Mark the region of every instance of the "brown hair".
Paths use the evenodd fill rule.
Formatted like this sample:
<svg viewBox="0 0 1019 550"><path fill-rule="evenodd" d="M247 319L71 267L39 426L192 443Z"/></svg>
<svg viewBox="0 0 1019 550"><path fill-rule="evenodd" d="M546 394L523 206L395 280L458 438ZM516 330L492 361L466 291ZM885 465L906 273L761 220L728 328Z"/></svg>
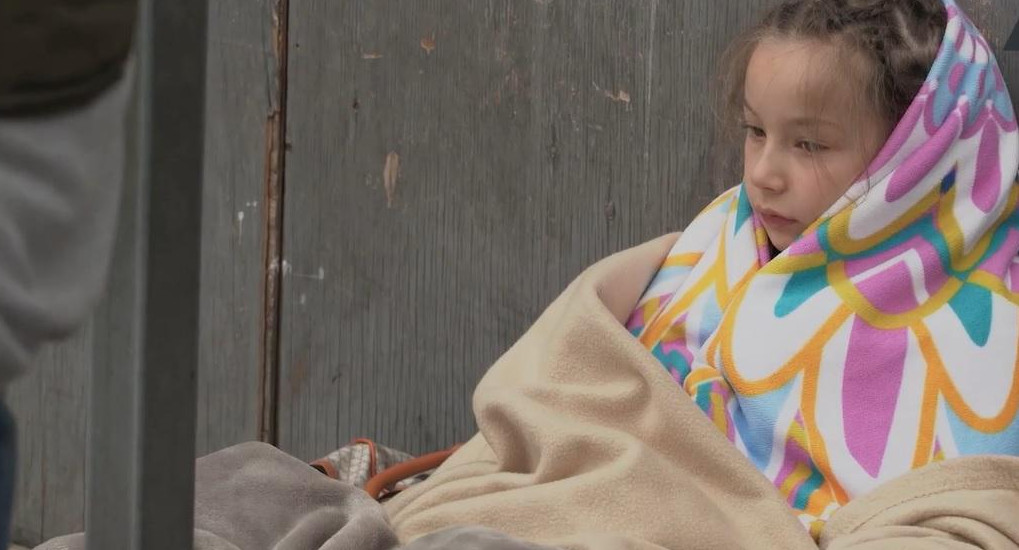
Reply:
<svg viewBox="0 0 1019 550"><path fill-rule="evenodd" d="M922 85L937 55L947 23L947 14L942 0L785 0L766 13L759 23L742 34L729 46L723 58L719 80L721 93L715 95L721 103L717 109L721 125L721 167L734 167L739 165L732 157L739 154L735 145L743 113L745 75L750 58L759 43L766 39L807 40L833 46L839 57L840 66L854 67L859 84L861 106L874 113L887 124L890 131L905 112Z"/></svg>

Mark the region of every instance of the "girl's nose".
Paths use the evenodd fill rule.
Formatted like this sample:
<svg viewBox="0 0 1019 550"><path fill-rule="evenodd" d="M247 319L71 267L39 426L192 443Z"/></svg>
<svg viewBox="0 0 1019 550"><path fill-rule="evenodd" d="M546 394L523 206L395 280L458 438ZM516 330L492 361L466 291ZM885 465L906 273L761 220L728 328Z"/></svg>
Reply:
<svg viewBox="0 0 1019 550"><path fill-rule="evenodd" d="M775 152L772 147L766 146L761 148L753 157L746 160L751 163L748 167L747 174L748 183L764 191L771 193L780 193L786 190L786 179L782 165L783 165L780 153Z"/></svg>

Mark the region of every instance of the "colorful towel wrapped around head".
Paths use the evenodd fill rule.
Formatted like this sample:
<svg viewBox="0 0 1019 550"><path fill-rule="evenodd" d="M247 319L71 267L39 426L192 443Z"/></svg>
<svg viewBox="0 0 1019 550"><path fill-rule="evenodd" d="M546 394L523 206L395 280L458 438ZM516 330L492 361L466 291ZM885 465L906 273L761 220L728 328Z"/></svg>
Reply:
<svg viewBox="0 0 1019 550"><path fill-rule="evenodd" d="M766 235L741 185L723 194L694 220L673 248L630 319L627 327L662 363L723 433L780 489L805 524L817 528L836 508L882 483L931 462L964 455L989 454L1019 455L1019 364L1019 224L1017 172L1019 165L1019 135L1010 97L989 45L952 0L946 0L949 22L939 54L923 87L861 180L784 251L772 258Z"/></svg>

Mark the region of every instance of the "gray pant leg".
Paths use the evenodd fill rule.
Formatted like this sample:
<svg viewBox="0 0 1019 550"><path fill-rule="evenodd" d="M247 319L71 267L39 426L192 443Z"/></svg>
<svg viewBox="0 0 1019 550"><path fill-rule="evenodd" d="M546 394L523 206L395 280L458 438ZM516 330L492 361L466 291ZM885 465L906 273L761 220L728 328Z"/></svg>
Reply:
<svg viewBox="0 0 1019 550"><path fill-rule="evenodd" d="M35 352L42 342L67 336L81 324L101 294L109 266L124 167L125 119L132 79L130 70L119 82L92 101L76 109L43 116L0 118L0 389L27 368Z"/></svg>

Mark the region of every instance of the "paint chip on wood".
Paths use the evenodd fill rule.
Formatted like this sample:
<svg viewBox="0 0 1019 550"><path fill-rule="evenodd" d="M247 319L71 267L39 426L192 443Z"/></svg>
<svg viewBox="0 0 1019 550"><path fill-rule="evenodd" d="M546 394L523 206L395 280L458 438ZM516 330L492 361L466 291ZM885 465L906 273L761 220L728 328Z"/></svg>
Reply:
<svg viewBox="0 0 1019 550"><path fill-rule="evenodd" d="M301 279L324 281L326 273L324 268L320 266L316 273L308 274L310 273L303 273L295 271L291 263L285 260L282 263L282 269L284 277L291 277Z"/></svg>
<svg viewBox="0 0 1019 550"><path fill-rule="evenodd" d="M606 96L616 102L620 102L630 104L631 98L628 92L621 90L614 94L607 90L603 92Z"/></svg>
<svg viewBox="0 0 1019 550"><path fill-rule="evenodd" d="M362 54L362 59L369 60L379 59L383 57L384 56L380 53L374 52L367 52Z"/></svg>
<svg viewBox="0 0 1019 550"><path fill-rule="evenodd" d="M430 55L436 48L436 44L434 35L429 37L425 37L421 39L420 44L421 48L425 50L426 53Z"/></svg>
<svg viewBox="0 0 1019 550"><path fill-rule="evenodd" d="M600 92L608 98L616 102L620 102L629 105L631 98L630 94L626 91L620 90L614 93L610 90L603 89L595 82L591 82L596 91Z"/></svg>
<svg viewBox="0 0 1019 550"><path fill-rule="evenodd" d="M394 152L390 152L386 158L383 170L383 181L387 202L387 207L392 209L395 199L395 194L397 181L399 170L399 155Z"/></svg>

